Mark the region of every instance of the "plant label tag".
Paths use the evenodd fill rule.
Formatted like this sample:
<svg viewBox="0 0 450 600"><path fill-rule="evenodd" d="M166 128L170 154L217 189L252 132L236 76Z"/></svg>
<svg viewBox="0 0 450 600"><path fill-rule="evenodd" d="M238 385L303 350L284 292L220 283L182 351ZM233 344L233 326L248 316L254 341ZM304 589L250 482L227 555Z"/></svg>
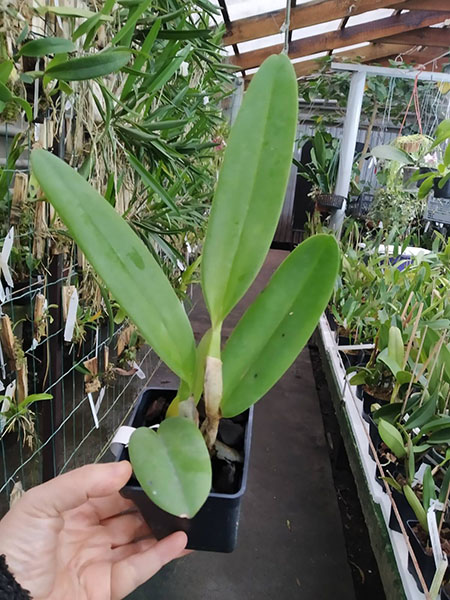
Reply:
<svg viewBox="0 0 450 600"><path fill-rule="evenodd" d="M77 291L75 287L70 297L66 323L64 331L64 341L68 342L72 341L77 314L78 304L79 303Z"/></svg>
<svg viewBox="0 0 450 600"><path fill-rule="evenodd" d="M6 300L6 294L2 284L0 280L0 305L3 304Z"/></svg>
<svg viewBox="0 0 450 600"><path fill-rule="evenodd" d="M37 347L39 345L38 341L34 338L33 337L32 343L28 351L34 351Z"/></svg>
<svg viewBox="0 0 450 600"><path fill-rule="evenodd" d="M13 397L8 392L11 388L13 394L15 390L15 381L13 386L13 384L9 385L5 394L5 398L2 403L0 409L0 433L2 433L7 423L7 418L5 414L10 408L10 402L9 398Z"/></svg>
<svg viewBox="0 0 450 600"><path fill-rule="evenodd" d="M95 427L97 429L99 429L99 424L96 410L94 404L92 393L88 393L88 398L93 418Z"/></svg>
<svg viewBox="0 0 450 600"><path fill-rule="evenodd" d="M423 479L425 471L428 465L424 463L422 463L416 472L413 479L412 486L413 487L417 484L423 485Z"/></svg>
<svg viewBox="0 0 450 600"><path fill-rule="evenodd" d="M128 446L129 441L132 434L135 430L135 427L125 426L121 426L116 432L112 440L110 445L110 449L114 456L119 457L122 450L124 446Z"/></svg>
<svg viewBox="0 0 450 600"><path fill-rule="evenodd" d="M429 508L427 512L427 520L429 531L430 539L432 547L434 560L437 568L441 562L446 556L442 550L435 511L441 511L444 509L444 505L442 503L435 500L431 500Z"/></svg>
<svg viewBox="0 0 450 600"><path fill-rule="evenodd" d="M95 409L97 416L105 395L106 389L106 388L104 385L100 390L95 406Z"/></svg>
<svg viewBox="0 0 450 600"><path fill-rule="evenodd" d="M3 381L0 380L0 391L3 391L5 389Z"/></svg>
<svg viewBox="0 0 450 600"><path fill-rule="evenodd" d="M139 379L145 379L146 377L145 373L142 370L138 364L134 361L132 364L132 366L136 371L136 373L135 373Z"/></svg>
<svg viewBox="0 0 450 600"><path fill-rule="evenodd" d="M14 240L14 227L11 227L4 241L4 242L0 257L0 264L3 275L8 286L12 288L14 287L14 283L12 279L8 264L8 262L12 248Z"/></svg>
<svg viewBox="0 0 450 600"><path fill-rule="evenodd" d="M0 366L2 374L2 378L5 379L6 377L6 368L1 342L0 344Z"/></svg>

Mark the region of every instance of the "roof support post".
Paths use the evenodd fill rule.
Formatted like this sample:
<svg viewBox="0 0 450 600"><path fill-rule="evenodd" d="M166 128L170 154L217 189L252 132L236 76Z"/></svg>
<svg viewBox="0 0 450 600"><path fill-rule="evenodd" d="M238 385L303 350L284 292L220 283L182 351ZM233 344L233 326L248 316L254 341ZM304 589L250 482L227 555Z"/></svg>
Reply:
<svg viewBox="0 0 450 600"><path fill-rule="evenodd" d="M342 196L347 197L349 192L356 145L366 78L366 73L363 71L358 71L353 74L350 86L346 114L343 129L343 135L341 143L339 165L335 190L335 194ZM340 237L343 221L345 216L346 204L346 199L341 209L335 211L331 219L331 226L336 232L337 237Z"/></svg>

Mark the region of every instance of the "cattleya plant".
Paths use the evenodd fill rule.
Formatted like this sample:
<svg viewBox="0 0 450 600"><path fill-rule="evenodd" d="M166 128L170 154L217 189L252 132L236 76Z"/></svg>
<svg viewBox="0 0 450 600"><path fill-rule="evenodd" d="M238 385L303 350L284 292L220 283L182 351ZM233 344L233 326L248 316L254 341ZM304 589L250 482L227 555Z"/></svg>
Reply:
<svg viewBox="0 0 450 600"><path fill-rule="evenodd" d="M313 331L331 295L339 264L338 246L333 236L319 235L308 239L289 255L274 274L270 282L248 309L235 328L223 349L221 331L224 320L253 282L265 259L279 218L290 171L297 121L297 85L294 71L287 56L271 56L253 78L229 138L211 210L202 261L201 285L212 325L196 348L193 332L184 308L163 272L149 251L121 217L83 178L58 158L42 150L34 150L31 157L33 171L46 197L53 205L74 238L117 302L126 312L149 344L180 379L178 392L157 432L141 427L134 432L129 442L129 453L135 474L143 489L158 506L175 515L191 518L201 507L210 491L212 478L210 456L214 454L219 421L222 416L230 418L244 412L271 388L295 359ZM196 406L203 395L206 417L200 425Z"/></svg>

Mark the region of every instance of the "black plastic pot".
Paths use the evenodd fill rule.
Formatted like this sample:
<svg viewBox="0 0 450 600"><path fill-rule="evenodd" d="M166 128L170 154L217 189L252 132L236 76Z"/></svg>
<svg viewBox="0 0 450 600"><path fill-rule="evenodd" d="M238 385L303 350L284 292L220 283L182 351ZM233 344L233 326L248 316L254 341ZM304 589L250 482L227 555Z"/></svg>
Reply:
<svg viewBox="0 0 450 600"><path fill-rule="evenodd" d="M320 194L316 196L316 201L321 207L328 208L337 209L341 209L345 199L345 197L340 195L332 194Z"/></svg>
<svg viewBox="0 0 450 600"><path fill-rule="evenodd" d="M136 479L132 478L126 486L120 492L123 497L130 499L135 503L157 539L161 539L176 531L182 530L186 532L188 539L187 549L220 552L232 552L236 546L240 514L241 500L246 488L252 432L253 408L250 408L247 412L236 418L245 420L244 452L244 461L239 488L236 493L230 494L211 492L202 508L192 519L180 518L170 514L155 505L148 497L142 489ZM145 424L149 427L152 423L145 423L145 417L150 406L155 402L160 401L161 397L165 398L169 401L175 397L177 391L158 388L148 388L142 393L127 424L133 427L138 427ZM128 450L124 448L117 460L128 459Z"/></svg>
<svg viewBox="0 0 450 600"><path fill-rule="evenodd" d="M433 185L434 193L434 197L437 198L450 198L450 178L442 188L443 189L439 188L439 184L440 178L436 178L434 181L434 187Z"/></svg>
<svg viewBox="0 0 450 600"><path fill-rule="evenodd" d="M436 568L433 556L426 553L420 541L417 537L413 529L418 524L418 520L409 520L406 524L406 528L410 542L427 587L431 586L436 569ZM408 554L408 569L414 578L418 587L419 591L423 592L423 589L421 585L414 566L411 556Z"/></svg>
<svg viewBox="0 0 450 600"><path fill-rule="evenodd" d="M399 492L395 489L391 488L391 492L401 517L403 523L406 528L406 522L415 519L415 514L405 497L403 493ZM391 505L391 510L389 522L389 528L400 533L401 529L398 520Z"/></svg>

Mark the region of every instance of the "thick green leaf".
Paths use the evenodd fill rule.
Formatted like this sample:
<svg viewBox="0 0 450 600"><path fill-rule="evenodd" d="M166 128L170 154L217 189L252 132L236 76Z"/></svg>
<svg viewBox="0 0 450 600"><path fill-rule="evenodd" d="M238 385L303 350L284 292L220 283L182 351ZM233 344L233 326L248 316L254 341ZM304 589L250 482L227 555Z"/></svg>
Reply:
<svg viewBox="0 0 450 600"><path fill-rule="evenodd" d="M179 68L182 62L186 60L188 55L191 51L191 46L187 45L180 53L167 64L161 68L159 72L155 76L145 91L149 94L155 93L157 91L162 88L177 71Z"/></svg>
<svg viewBox="0 0 450 600"><path fill-rule="evenodd" d="M450 426L446 427L440 429L433 432L428 439L429 444L450 444Z"/></svg>
<svg viewBox="0 0 450 600"><path fill-rule="evenodd" d="M373 420L377 423L379 419L383 419L393 424L397 419L401 412L401 403L391 403L382 406L373 413Z"/></svg>
<svg viewBox="0 0 450 600"><path fill-rule="evenodd" d="M403 491L406 499L410 505L422 527L423 527L426 532L428 532L428 527L426 511L424 509L420 501L412 489L408 484L403 487Z"/></svg>
<svg viewBox="0 0 450 600"><path fill-rule="evenodd" d="M210 37L212 33L210 29L201 29L179 30L161 30L158 34L158 38L161 39L189 40L197 38L205 38Z"/></svg>
<svg viewBox="0 0 450 600"><path fill-rule="evenodd" d="M33 119L32 108L30 104L24 99L16 96L14 96L13 101L21 107L24 111L26 115L28 121L31 122Z"/></svg>
<svg viewBox="0 0 450 600"><path fill-rule="evenodd" d="M147 170L138 159L128 152L127 153L128 159L140 178L144 185L156 192L166 205L177 213L179 213L178 208L169 194Z"/></svg>
<svg viewBox="0 0 450 600"><path fill-rule="evenodd" d="M378 429L380 436L383 441L397 457L397 458L401 459L406 456L406 451L403 440L401 434L396 427L387 421L380 419L378 425Z"/></svg>
<svg viewBox="0 0 450 600"><path fill-rule="evenodd" d="M64 81L74 81L92 79L110 74L118 71L128 63L132 54L128 49L120 48L111 49L99 53L73 59L46 69L45 74L50 76L54 79L60 79Z"/></svg>
<svg viewBox="0 0 450 600"><path fill-rule="evenodd" d="M39 394L33 394L28 396L20 403L18 407L19 409L23 409L35 402L40 401L49 400L53 399L53 395L46 393L41 393Z"/></svg>
<svg viewBox="0 0 450 600"><path fill-rule="evenodd" d="M388 160L397 162L404 165L411 163L411 159L408 154L400 149L393 146L387 145L381 145L373 148L371 154L376 158L383 160Z"/></svg>
<svg viewBox="0 0 450 600"><path fill-rule="evenodd" d="M76 50L76 48L72 41L67 39L56 37L48 37L34 40L28 42L23 45L18 54L19 56L34 57L42 57L51 54L56 54L72 52Z"/></svg>
<svg viewBox="0 0 450 600"><path fill-rule="evenodd" d="M408 420L405 425L405 430L411 430L417 427L421 427L431 420L435 413L436 408L437 396L433 395L428 401L424 402L424 404L412 413L411 417Z"/></svg>
<svg viewBox="0 0 450 600"><path fill-rule="evenodd" d="M283 202L291 165L297 122L297 84L294 70L286 55L273 55L265 61L252 80L229 138L212 207L204 248L202 267L202 287L214 327L220 324L250 286L264 261L275 231Z"/></svg>
<svg viewBox="0 0 450 600"><path fill-rule="evenodd" d="M275 272L267 286L248 309L232 333L223 352L223 397L221 406L224 417L231 417L244 411L266 393L279 379L295 359L313 332L330 298L339 267L339 249L334 237L322 234L307 239L290 254Z"/></svg>
<svg viewBox="0 0 450 600"><path fill-rule="evenodd" d="M82 177L57 157L43 150L34 150L30 156L33 172L47 198L53 205L75 240L115 298L136 325L144 337L166 364L183 379L192 384L195 365L195 344L192 330L184 308L161 269L144 244L107 201L98 194Z"/></svg>
<svg viewBox="0 0 450 600"><path fill-rule="evenodd" d="M0 82L0 101L6 103L10 102L13 98L13 96L11 92L7 87L7 86Z"/></svg>
<svg viewBox="0 0 450 600"><path fill-rule="evenodd" d="M436 492L435 485L432 473L431 467L429 464L424 471L423 480L423 505L425 510L427 511L430 505L430 501L436 499Z"/></svg>
<svg viewBox="0 0 450 600"><path fill-rule="evenodd" d="M192 518L202 506L210 492L212 479L210 457L202 435L199 430L192 421L178 417L173 417L162 422L157 433L144 427L138 428L129 439L129 454L135 475L146 494L157 506L176 516Z"/></svg>
<svg viewBox="0 0 450 600"><path fill-rule="evenodd" d="M12 61L4 61L0 63L0 83L6 84L12 71L14 65Z"/></svg>
<svg viewBox="0 0 450 600"><path fill-rule="evenodd" d="M434 179L439 176L438 175L437 173L433 173L427 177L422 183L419 188L418 194L418 198L421 199L425 198L432 188L434 183Z"/></svg>
<svg viewBox="0 0 450 600"><path fill-rule="evenodd" d="M435 139L433 143L430 148L431 150L446 140L450 138L450 119L445 119L437 127L434 135Z"/></svg>

